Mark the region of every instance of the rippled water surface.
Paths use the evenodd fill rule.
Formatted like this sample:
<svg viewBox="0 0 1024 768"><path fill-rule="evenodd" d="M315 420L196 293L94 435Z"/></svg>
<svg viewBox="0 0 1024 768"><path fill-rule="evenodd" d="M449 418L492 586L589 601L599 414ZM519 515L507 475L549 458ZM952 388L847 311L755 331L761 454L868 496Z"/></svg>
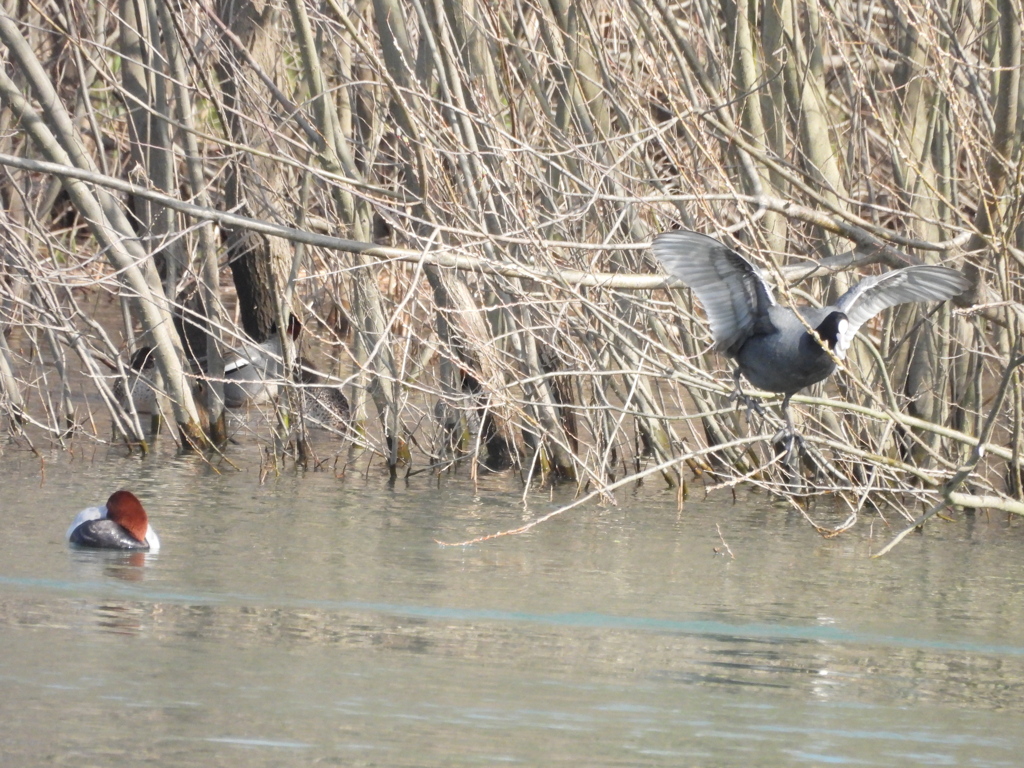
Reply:
<svg viewBox="0 0 1024 768"><path fill-rule="evenodd" d="M653 484L619 498L620 506L576 509L527 533L466 548L436 544L515 527L572 498L539 494L524 508L521 487L512 477L415 477L390 485L378 471L269 475L262 484L253 456L236 457L249 471L216 473L195 458L120 459L86 451L73 459L7 454L0 483L0 764L86 766L473 765L688 766L1020 766L1024 756L1024 524L998 515L963 515L910 537L887 559L868 558L890 535L877 517L836 540L822 540L799 514L754 495L693 500L678 514L673 493ZM155 557L68 550L62 538L72 514L122 486L133 489L145 502L164 547ZM812 513L834 524L842 516L820 507Z"/></svg>

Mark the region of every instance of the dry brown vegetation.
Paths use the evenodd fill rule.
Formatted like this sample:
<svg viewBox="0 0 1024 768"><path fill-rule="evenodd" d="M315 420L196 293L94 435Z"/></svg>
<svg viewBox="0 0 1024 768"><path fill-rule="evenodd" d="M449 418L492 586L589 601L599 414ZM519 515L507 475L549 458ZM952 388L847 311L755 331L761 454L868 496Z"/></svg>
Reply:
<svg viewBox="0 0 1024 768"><path fill-rule="evenodd" d="M370 449L393 468L518 470L529 480L568 480L597 495L652 473L671 485L758 483L790 498L831 494L852 523L864 508L905 515L937 501L1021 513L1022 392L1018 356L1024 235L1020 205L1020 4L1002 0L929 4L667 2L663 0L440 2L436 0L67 1L35 4L8 2L0 15L3 284L0 379L10 432L22 441L104 440L108 433L90 426L98 411L108 410L118 439L144 443L143 423L109 394L137 344L155 346L160 386L183 443L203 443L199 400L211 413L210 438L223 440L223 360L245 338L263 342L294 313L306 325L299 351L319 374L345 383L356 422L337 450ZM975 286L954 306L911 306L885 313L862 332L843 372L794 400L808 448L799 484L770 443L778 417L748 419L723 399L731 387L727 361L711 354L708 330L688 291L672 291L647 247L654 233L679 226L703 231L744 250L773 277L784 300L818 302L867 273L923 261L962 268ZM282 447L303 445L293 399L280 398L277 416L244 434ZM196 321L205 373L189 360L171 323L175 315ZM96 313L102 295L123 301L124 313ZM285 371L297 351L284 343Z"/></svg>

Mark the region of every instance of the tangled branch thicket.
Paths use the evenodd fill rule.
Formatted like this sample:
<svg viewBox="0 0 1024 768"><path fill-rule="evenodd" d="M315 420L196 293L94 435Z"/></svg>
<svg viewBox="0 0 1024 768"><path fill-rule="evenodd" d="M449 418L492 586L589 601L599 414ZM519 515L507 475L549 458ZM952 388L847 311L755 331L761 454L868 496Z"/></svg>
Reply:
<svg viewBox="0 0 1024 768"><path fill-rule="evenodd" d="M854 518L864 507L903 513L936 500L1021 513L1022 390L1014 361L1020 322L1024 231L1020 202L1020 4L1014 1L864 4L722 3L651 0L444 2L436 0L67 1L0 13L2 42L3 296L0 378L10 431L18 441L106 440L99 414L109 413L116 440L145 441L146 431L130 401L113 394L115 381L128 382L130 353L143 342L156 350L153 378L184 444L222 438L224 364L241 344L281 335L283 385L265 421L234 414L228 424L256 440L305 445L295 387L342 382L353 410L336 451L370 449L397 465L515 469L531 480L565 479L598 493L650 473L675 486L696 475L711 488L753 482L788 496L834 494ZM771 444L779 418L748 416L724 400L731 386L727 362L712 354L707 326L688 291L671 288L648 251L652 234L679 226L706 232L752 255L789 301L821 303L866 273L923 261L962 268L975 286L955 305L901 307L864 328L841 373L794 401L807 447L798 474ZM293 313L306 327L296 351L281 331ZM168 328L203 331L198 350ZM310 375L295 375L296 353Z"/></svg>

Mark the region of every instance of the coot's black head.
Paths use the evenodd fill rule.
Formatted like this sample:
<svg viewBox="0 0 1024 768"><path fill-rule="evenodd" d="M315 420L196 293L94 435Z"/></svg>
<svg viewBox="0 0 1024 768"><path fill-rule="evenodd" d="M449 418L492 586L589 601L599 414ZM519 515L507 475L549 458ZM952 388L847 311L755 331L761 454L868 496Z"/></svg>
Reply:
<svg viewBox="0 0 1024 768"><path fill-rule="evenodd" d="M149 346L144 346L136 350L130 361L130 368L136 371L141 372L155 364L154 349Z"/></svg>
<svg viewBox="0 0 1024 768"><path fill-rule="evenodd" d="M288 323L286 329L287 334L294 340L297 340L303 328L303 324L295 315L290 313ZM278 333L278 326L275 320L271 325L268 338L276 337Z"/></svg>
<svg viewBox="0 0 1024 768"><path fill-rule="evenodd" d="M849 326L849 322L846 314L840 311L833 311L819 324L815 330L818 335L830 350L835 351L840 339L846 331Z"/></svg>

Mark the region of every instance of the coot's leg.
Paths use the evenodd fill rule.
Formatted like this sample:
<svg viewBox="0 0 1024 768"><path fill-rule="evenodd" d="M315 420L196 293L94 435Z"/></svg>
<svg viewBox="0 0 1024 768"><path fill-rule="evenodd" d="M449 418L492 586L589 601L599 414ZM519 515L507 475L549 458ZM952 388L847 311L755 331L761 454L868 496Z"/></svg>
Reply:
<svg viewBox="0 0 1024 768"><path fill-rule="evenodd" d="M786 393L782 405L782 411L785 419L786 425L773 439L773 444L784 440L786 444L786 455L785 460L788 465L792 457L794 447L798 444L803 449L803 438L796 430L793 423L790 408L790 399L793 393Z"/></svg>
<svg viewBox="0 0 1024 768"><path fill-rule="evenodd" d="M743 392L740 382L741 371L737 366L733 373L735 388L728 398L730 402L738 403L742 401L748 409L748 420L752 411L763 417L766 415L761 404L756 400Z"/></svg>

